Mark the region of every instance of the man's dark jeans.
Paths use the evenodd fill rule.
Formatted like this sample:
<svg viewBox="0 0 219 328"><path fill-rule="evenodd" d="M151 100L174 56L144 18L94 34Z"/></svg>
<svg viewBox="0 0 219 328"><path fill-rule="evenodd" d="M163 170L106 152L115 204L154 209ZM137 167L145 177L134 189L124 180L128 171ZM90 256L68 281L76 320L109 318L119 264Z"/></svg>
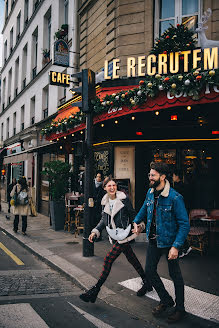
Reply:
<svg viewBox="0 0 219 328"><path fill-rule="evenodd" d="M149 245L147 251L145 271L145 275L148 277L160 298L161 303L168 305L172 302L172 298L165 289L164 285L157 272L157 266L162 255L165 254L168 264L169 274L174 283L175 290L176 304L176 309L180 311L184 311L184 283L179 265L179 259L173 260L168 260L168 254L170 248L158 248L155 240L150 240Z"/></svg>

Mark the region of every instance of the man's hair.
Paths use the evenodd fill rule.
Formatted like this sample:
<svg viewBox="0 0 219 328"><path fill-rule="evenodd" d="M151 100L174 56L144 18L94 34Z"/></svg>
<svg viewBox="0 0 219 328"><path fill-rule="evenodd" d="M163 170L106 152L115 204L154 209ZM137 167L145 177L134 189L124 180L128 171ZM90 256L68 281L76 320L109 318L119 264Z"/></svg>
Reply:
<svg viewBox="0 0 219 328"><path fill-rule="evenodd" d="M113 175L111 175L107 177L103 180L103 186L104 188L109 181L114 181L116 184L117 186L117 184L116 180L111 176Z"/></svg>
<svg viewBox="0 0 219 328"><path fill-rule="evenodd" d="M168 176L170 169L169 171L169 167L168 164L160 162L151 162L150 165L150 169L156 170L160 175L164 174L164 175Z"/></svg>

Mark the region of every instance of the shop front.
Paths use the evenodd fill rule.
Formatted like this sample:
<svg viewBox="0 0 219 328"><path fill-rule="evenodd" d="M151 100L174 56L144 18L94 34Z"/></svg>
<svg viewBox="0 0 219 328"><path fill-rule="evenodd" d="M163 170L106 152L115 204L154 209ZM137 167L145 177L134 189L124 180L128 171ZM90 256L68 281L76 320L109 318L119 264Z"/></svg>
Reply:
<svg viewBox="0 0 219 328"><path fill-rule="evenodd" d="M165 162L170 165L171 169L176 168L182 172L184 182L189 185L191 195L190 208L199 208L204 206L208 211L219 206L219 199L215 190L219 177L215 174L219 161L218 151L219 139L219 118L218 111L219 93L217 88L206 86L200 95L199 99L195 100L180 93L174 96L169 92L162 91L156 98L150 98L144 105L131 107L125 106L117 108L112 107L100 114L94 116L94 172L101 169L105 175L112 174L124 185L125 184L135 207L138 211L143 202L148 185L147 175L151 161ZM84 138L85 123L81 123L75 127L51 134L47 138L56 142L60 145L71 145L74 153L77 148L76 144ZM104 82L98 90L97 94L102 101L106 96L115 96L116 92L125 93L138 85L139 79L127 79L124 84L124 80L120 80L121 86L118 81ZM74 156L74 160L79 161L78 166L83 165L83 157Z"/></svg>

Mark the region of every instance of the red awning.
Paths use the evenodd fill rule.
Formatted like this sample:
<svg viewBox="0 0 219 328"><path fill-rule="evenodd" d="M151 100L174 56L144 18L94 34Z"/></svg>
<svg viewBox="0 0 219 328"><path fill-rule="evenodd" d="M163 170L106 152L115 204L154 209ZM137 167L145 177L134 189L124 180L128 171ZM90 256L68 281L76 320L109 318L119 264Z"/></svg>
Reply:
<svg viewBox="0 0 219 328"><path fill-rule="evenodd" d="M67 118L71 115L77 114L76 113L80 110L78 109L80 108L76 107L71 106L74 104L71 104L70 107L64 108L59 111L57 116L55 117L54 121L58 122L59 121L64 120L62 119Z"/></svg>
<svg viewBox="0 0 219 328"><path fill-rule="evenodd" d="M102 121L126 115L142 112L152 111L157 110L161 110L167 108L178 107L183 106L203 104L210 103L219 102L219 91L215 86L212 90L207 87L205 91L204 89L200 95L199 100L193 100L191 97L181 94L173 96L168 92L161 91L156 98L151 98L149 97L145 104L141 105L141 106L116 108L110 108L107 112L94 116L94 125ZM108 95L122 91L127 91L138 86L120 86L118 87L110 87L100 88L97 93L97 96L101 99ZM47 137L48 140L51 140L68 135L86 128L84 123L74 128L59 134L53 134ZM79 111L78 107L67 107L59 112L59 113L55 119L55 121L62 118L69 117L69 115L74 114L73 109ZM72 104L69 106L73 106L73 102Z"/></svg>

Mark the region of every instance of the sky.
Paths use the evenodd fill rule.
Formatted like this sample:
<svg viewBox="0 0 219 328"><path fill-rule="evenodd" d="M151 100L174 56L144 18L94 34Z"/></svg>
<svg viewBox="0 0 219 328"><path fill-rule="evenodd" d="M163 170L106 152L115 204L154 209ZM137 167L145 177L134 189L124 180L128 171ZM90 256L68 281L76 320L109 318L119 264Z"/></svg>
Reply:
<svg viewBox="0 0 219 328"><path fill-rule="evenodd" d="M0 0L0 34L2 31L4 20L4 0ZM0 35L0 67L2 67L2 47L3 39L1 33Z"/></svg>

